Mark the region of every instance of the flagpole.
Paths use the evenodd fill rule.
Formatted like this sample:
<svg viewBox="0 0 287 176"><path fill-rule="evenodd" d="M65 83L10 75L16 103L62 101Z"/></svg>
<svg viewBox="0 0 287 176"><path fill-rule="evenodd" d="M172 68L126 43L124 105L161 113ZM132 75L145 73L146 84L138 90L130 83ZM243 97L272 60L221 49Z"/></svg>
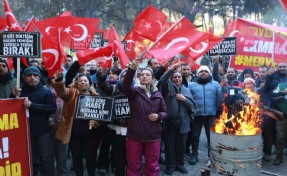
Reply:
<svg viewBox="0 0 287 176"><path fill-rule="evenodd" d="M146 49L139 55L139 59L141 59L145 53L147 53L159 40L163 38L164 34L165 35L175 27L185 16L183 16L175 23L167 30L159 37L158 37L156 41L154 42Z"/></svg>
<svg viewBox="0 0 287 176"><path fill-rule="evenodd" d="M16 85L19 89L20 87L20 63L21 59L20 61L21 58L17 58L17 70L15 71L17 71L16 75L17 77L16 81ZM19 98L19 95L16 95L16 98Z"/></svg>

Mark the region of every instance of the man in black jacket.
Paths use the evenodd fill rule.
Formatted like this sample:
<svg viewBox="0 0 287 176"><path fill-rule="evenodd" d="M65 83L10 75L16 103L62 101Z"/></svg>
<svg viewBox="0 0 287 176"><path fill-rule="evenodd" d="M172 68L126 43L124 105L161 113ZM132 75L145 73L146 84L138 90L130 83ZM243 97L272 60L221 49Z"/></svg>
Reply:
<svg viewBox="0 0 287 176"><path fill-rule="evenodd" d="M40 83L40 78L41 74L39 69L34 66L30 66L25 69L24 74L24 82L21 88L15 87L12 92L13 96L27 97L24 102L24 107L29 110L29 116L31 139L32 149L33 165L33 169L34 175L36 175L40 165L42 175L51 175L51 172L49 168L50 161L49 160L49 116L56 111L56 104L54 94Z"/></svg>
<svg viewBox="0 0 287 176"><path fill-rule="evenodd" d="M275 165L280 165L283 161L283 157L282 157L284 146L285 148L285 143L287 136L287 121L286 119L287 113L287 64L286 62L280 62L282 63L278 63L278 71L271 75L267 76L265 85L266 91L270 94L271 102L271 107L283 112L285 119L284 121L276 121L276 158L273 163Z"/></svg>

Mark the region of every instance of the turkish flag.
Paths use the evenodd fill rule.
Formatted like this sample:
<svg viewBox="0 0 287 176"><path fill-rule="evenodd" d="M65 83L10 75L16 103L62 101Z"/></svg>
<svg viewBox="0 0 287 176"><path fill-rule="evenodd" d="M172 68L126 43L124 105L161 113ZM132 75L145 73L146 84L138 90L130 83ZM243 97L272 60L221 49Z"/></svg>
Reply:
<svg viewBox="0 0 287 176"><path fill-rule="evenodd" d="M102 47L94 49L82 50L77 51L76 54L76 55L78 59L79 64L83 65L84 64L92 60L98 61L97 62L101 67L106 68L111 68L112 63L112 59L113 49L111 46L105 46L107 47Z"/></svg>
<svg viewBox="0 0 287 176"><path fill-rule="evenodd" d="M54 40L50 37L47 35L43 35L42 40L42 57L44 65L48 73L50 78L54 76L55 73L62 70L62 65L66 59L66 54L63 48L60 43L59 38L58 40Z"/></svg>
<svg viewBox="0 0 287 176"><path fill-rule="evenodd" d="M7 26L6 21L6 19L0 16L0 31L4 30Z"/></svg>
<svg viewBox="0 0 287 176"><path fill-rule="evenodd" d="M282 5L283 5L284 8L286 12L287 10L287 0L280 0Z"/></svg>
<svg viewBox="0 0 287 176"><path fill-rule="evenodd" d="M58 29L60 29L60 41L62 45L70 48L71 44L71 42L77 41L78 42L82 42L86 43L87 48L87 50L90 45L90 42L93 40L88 40L87 36L94 36L95 33L100 22L100 18L83 18L71 16L65 16L61 17L55 17L38 21L34 22L37 28L42 34L46 34L50 35L53 39L56 39L58 34Z"/></svg>
<svg viewBox="0 0 287 176"><path fill-rule="evenodd" d="M233 33L231 33L235 30L236 26L236 21L229 19L231 20L229 20L224 32L223 37L233 37Z"/></svg>
<svg viewBox="0 0 287 176"><path fill-rule="evenodd" d="M194 46L196 44L206 40L208 38L206 34L197 30L196 29L192 23L185 17L184 17L174 26L157 41L148 52L149 53L153 55L155 59L161 60L165 60L171 58L185 50L190 46Z"/></svg>
<svg viewBox="0 0 287 176"><path fill-rule="evenodd" d="M133 60L141 53L147 48L152 41L145 38L139 35L133 31L129 31L124 40L127 43L126 54L127 55L129 59Z"/></svg>
<svg viewBox="0 0 287 176"><path fill-rule="evenodd" d="M41 20L34 20L33 23L34 25L37 29L42 35L48 35L55 40L59 39L58 38L58 30L57 26L52 26L53 23L58 20L59 17L52 17L54 18L49 18Z"/></svg>
<svg viewBox="0 0 287 176"><path fill-rule="evenodd" d="M114 57L118 57L122 68L125 68L126 66L130 61L125 53L123 46L118 34L113 26L110 27L109 42L109 46L111 46L113 47Z"/></svg>
<svg viewBox="0 0 287 176"><path fill-rule="evenodd" d="M180 54L182 54L191 58L194 60L198 59L200 57L205 54L212 48L217 44L223 40L223 39L212 34L205 33L204 39L205 38L207 39L205 40L200 42L195 44L196 45L190 46L185 50Z"/></svg>
<svg viewBox="0 0 287 176"><path fill-rule="evenodd" d="M22 30L17 20L12 12L10 8L7 0L4 0L5 12L6 20L8 28L8 31L22 31Z"/></svg>
<svg viewBox="0 0 287 176"><path fill-rule="evenodd" d="M153 6L151 5L145 9L135 18L134 22L134 26L133 31L134 31L140 35L150 40L154 41L157 39L158 35L161 31L163 27L163 25L167 19L167 16L162 12Z"/></svg>

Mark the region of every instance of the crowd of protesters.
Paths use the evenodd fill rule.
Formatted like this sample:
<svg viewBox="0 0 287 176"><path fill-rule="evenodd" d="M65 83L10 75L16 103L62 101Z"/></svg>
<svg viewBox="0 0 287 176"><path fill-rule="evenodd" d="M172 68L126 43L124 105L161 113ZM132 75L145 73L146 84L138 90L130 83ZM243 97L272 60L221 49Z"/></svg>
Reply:
<svg viewBox="0 0 287 176"><path fill-rule="evenodd" d="M210 146L210 130L222 111L222 104L227 104L229 117L236 111L238 101L244 93L244 89L249 89L260 94L261 102L265 105L281 111L286 119L287 113L287 63L278 63L277 68L260 67L257 76L251 68L247 68L240 74L232 67L220 71L220 64L218 59L214 59L214 64L204 63L196 70L192 70L190 65L180 62L174 63L173 58L160 65L156 59L149 59L147 65L139 68L140 61L136 59L125 68L120 68L117 61L110 69L102 68L93 60L88 69L86 65L81 65L69 54L63 67L63 71L59 72L50 79L42 64L35 60L30 60L28 67L21 66L21 82L20 87L16 87L16 78L10 70L5 59L0 59L0 99L26 97L23 106L29 110L33 165L33 175L69 175L71 169L78 176L83 176L86 171L89 176L106 175L111 171L115 176L139 176L143 174L150 176L159 176L159 164L165 164L165 174L171 175L176 171L186 174L185 160L192 165L198 164L198 149L203 146L199 145L202 126L204 126L208 144ZM97 120L86 120L74 118L77 100L79 94L98 96L112 96L124 95L128 98L131 116L117 119L112 117L111 123ZM276 146L276 157L272 164L279 165L283 162L283 150L286 146L287 130L287 120L277 121L266 115L262 115L263 157L264 161L271 161L272 145ZM67 168L67 158L71 153L72 159L72 168ZM210 157L209 150L206 157Z"/></svg>

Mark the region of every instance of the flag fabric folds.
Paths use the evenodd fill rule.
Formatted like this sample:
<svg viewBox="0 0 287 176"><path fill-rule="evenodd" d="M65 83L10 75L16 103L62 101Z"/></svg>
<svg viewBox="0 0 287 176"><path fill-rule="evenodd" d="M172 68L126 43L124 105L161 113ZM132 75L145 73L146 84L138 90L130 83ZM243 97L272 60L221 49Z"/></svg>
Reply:
<svg viewBox="0 0 287 176"><path fill-rule="evenodd" d="M164 13L153 6L150 5L145 9L135 18L134 23L133 31L146 38L155 42L159 34L163 28L163 25L167 19L167 17Z"/></svg>
<svg viewBox="0 0 287 176"><path fill-rule="evenodd" d="M12 10L11 10L7 0L4 0L5 13L6 21L8 27L8 31L22 31L21 27L18 22L13 13Z"/></svg>

